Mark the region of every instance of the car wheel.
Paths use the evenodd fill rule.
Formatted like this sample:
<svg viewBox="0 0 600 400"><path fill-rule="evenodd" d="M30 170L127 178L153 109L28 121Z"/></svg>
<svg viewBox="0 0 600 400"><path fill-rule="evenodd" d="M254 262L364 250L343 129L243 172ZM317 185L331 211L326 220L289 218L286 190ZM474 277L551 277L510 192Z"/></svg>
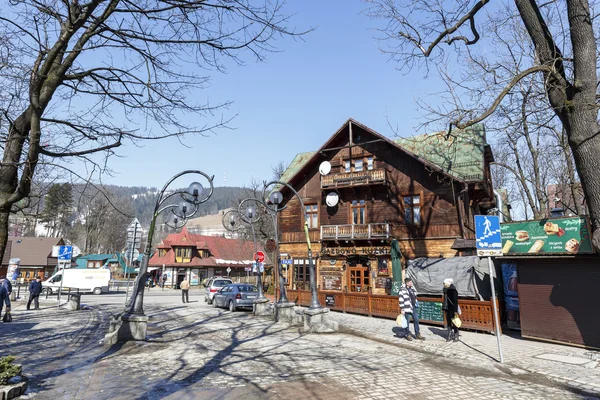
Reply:
<svg viewBox="0 0 600 400"><path fill-rule="evenodd" d="M218 308L218 305L216 300L214 299L213 298L212 304L213 308Z"/></svg>
<svg viewBox="0 0 600 400"><path fill-rule="evenodd" d="M207 303L210 305L213 304L213 300L209 299L207 299Z"/></svg>
<svg viewBox="0 0 600 400"><path fill-rule="evenodd" d="M43 288L42 290L42 294L47 295L45 294L51 295L52 293L52 289L48 288Z"/></svg>
<svg viewBox="0 0 600 400"><path fill-rule="evenodd" d="M102 289L100 288L94 288L93 293L94 295L98 295L102 294Z"/></svg>
<svg viewBox="0 0 600 400"><path fill-rule="evenodd" d="M236 310L236 308L233 301L230 301L229 304L229 311L231 312L235 312Z"/></svg>

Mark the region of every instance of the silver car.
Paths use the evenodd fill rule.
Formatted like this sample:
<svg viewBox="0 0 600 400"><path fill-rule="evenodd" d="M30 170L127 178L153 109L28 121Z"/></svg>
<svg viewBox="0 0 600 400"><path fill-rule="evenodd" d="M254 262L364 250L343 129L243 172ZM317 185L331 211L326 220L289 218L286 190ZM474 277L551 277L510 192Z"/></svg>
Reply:
<svg viewBox="0 0 600 400"><path fill-rule="evenodd" d="M221 289L214 295L213 302L213 307L227 307L232 312L239 308L253 308L253 302L258 296L258 290L255 285L245 284L231 284Z"/></svg>
<svg viewBox="0 0 600 400"><path fill-rule="evenodd" d="M205 302L211 304L213 300L214 295L220 289L228 285L233 283L232 279L220 277L211 277L206 284L205 295Z"/></svg>

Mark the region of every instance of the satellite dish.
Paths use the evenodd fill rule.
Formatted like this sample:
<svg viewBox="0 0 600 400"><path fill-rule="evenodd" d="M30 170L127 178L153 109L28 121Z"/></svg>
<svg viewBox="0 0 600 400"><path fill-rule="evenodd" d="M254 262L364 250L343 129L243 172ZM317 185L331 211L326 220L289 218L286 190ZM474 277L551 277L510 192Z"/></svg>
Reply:
<svg viewBox="0 0 600 400"><path fill-rule="evenodd" d="M328 207L334 207L338 204L339 200L339 197L337 193L335 192L329 192L331 193L327 194L325 202Z"/></svg>
<svg viewBox="0 0 600 400"><path fill-rule="evenodd" d="M78 257L81 253L81 249L77 246L73 246L72 249L72 257Z"/></svg>
<svg viewBox="0 0 600 400"><path fill-rule="evenodd" d="M319 171L321 175L327 175L329 174L331 170L331 166L330 162L326 161L324 161L320 164L319 169Z"/></svg>

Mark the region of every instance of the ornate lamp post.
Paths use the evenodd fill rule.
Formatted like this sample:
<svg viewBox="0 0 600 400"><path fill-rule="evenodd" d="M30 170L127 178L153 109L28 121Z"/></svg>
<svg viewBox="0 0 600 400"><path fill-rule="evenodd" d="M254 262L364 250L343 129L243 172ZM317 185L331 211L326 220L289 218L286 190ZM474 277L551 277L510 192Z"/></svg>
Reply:
<svg viewBox="0 0 600 400"><path fill-rule="evenodd" d="M237 210L229 210L223 217L222 223L225 228L232 232L238 231L242 227L242 223L251 227L254 245L254 254L256 255L258 251L258 246L254 224L260 221L261 217L256 207L250 204L252 202L262 205L261 201L253 198L246 198L240 202ZM267 307L268 299L264 296L264 292L262 282L262 274L257 261L256 270L257 278L258 296L254 303L254 311L255 315L264 315L271 314Z"/></svg>
<svg viewBox="0 0 600 400"><path fill-rule="evenodd" d="M144 315L143 304L144 287L147 277L148 262L151 254L152 240L158 215L167 210L172 210L172 224L176 227L185 225L188 219L197 212L199 205L207 201L213 193L214 188L213 183L214 176L210 177L202 171L194 170L186 170L174 176L164 185L157 198L152 219L150 224L144 256L134 287L131 300L122 319L123 323L121 327L122 335L118 340L145 340L147 323L148 318ZM207 179L210 186L208 193L204 194L205 190L200 183L194 182L185 190L180 190L167 193L167 189L176 179L189 174L200 175ZM170 200L178 196L182 199L179 204L164 204Z"/></svg>
<svg viewBox="0 0 600 400"><path fill-rule="evenodd" d="M267 190L270 185L279 185L287 187L298 199L300 203L304 217L304 228L307 245L307 251L309 267L311 294L311 304L309 309L314 310L318 310L323 309L322 305L319 303L317 290L315 265L312 256L312 252L310 238L308 228L308 218L306 213L306 209L300 195L298 193L292 186L285 182L279 181L270 181L272 182L265 183L262 197L268 209L273 209L266 204L267 199L275 206L274 210L278 212L284 210L288 205L280 207L280 205L283 201L283 195L278 191L274 191L269 195L267 195ZM281 263L278 263L278 272L280 275L281 291L280 302L288 302L285 292L285 282L282 270Z"/></svg>

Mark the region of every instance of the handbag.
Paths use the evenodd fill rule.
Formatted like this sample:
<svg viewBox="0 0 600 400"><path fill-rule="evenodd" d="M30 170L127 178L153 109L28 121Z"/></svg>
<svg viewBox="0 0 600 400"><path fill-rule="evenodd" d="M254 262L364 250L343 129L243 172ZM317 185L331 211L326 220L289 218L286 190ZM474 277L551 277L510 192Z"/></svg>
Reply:
<svg viewBox="0 0 600 400"><path fill-rule="evenodd" d="M12 322L12 317L10 312L8 311L4 314L3 318L3 322Z"/></svg>
<svg viewBox="0 0 600 400"><path fill-rule="evenodd" d="M460 328L462 324L462 322L458 314L454 314L456 315L451 319L452 324L458 328Z"/></svg>
<svg viewBox="0 0 600 400"><path fill-rule="evenodd" d="M404 329L405 329L408 327L408 323L404 314L400 314L396 319L397 325Z"/></svg>

